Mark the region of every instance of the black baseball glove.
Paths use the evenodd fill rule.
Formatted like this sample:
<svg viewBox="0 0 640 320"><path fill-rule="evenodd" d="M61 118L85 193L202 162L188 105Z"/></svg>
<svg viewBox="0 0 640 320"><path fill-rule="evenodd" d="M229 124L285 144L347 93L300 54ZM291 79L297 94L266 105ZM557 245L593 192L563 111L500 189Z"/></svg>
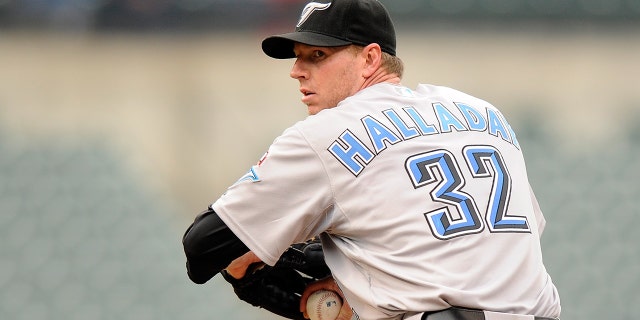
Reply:
<svg viewBox="0 0 640 320"><path fill-rule="evenodd" d="M303 314L299 310L300 297L308 284L324 278L330 275L330 271L325 262L321 244L319 240L314 239L303 243L294 244L282 254L279 260L273 267L260 263L251 264L245 276L240 279L234 279L226 270L220 271L225 280L231 283L237 296L242 300L254 306L262 308L289 319L304 320Z"/></svg>

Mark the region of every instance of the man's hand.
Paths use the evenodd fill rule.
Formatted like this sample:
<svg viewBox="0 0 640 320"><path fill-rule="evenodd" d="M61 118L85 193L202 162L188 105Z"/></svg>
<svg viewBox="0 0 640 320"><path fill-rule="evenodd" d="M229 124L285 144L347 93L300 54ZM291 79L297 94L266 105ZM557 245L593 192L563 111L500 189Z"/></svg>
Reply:
<svg viewBox="0 0 640 320"><path fill-rule="evenodd" d="M227 273L236 279L240 279L244 277L250 265L260 262L263 266L264 264L253 252L249 251L247 253L232 261L226 269Z"/></svg>
<svg viewBox="0 0 640 320"><path fill-rule="evenodd" d="M309 318L306 308L307 301L310 295L314 292L322 289L326 290L330 290L335 292L341 297L342 301L342 307L336 319L337 320L349 320L353 317L353 313L341 290L336 283L332 276L323 279L309 284L304 291L301 297L300 304L300 310L303 314L306 319L310 319Z"/></svg>
<svg viewBox="0 0 640 320"><path fill-rule="evenodd" d="M320 240L313 239L308 241L291 245L281 256L275 265L271 266L266 264L250 251L230 263L221 273L225 280L232 285L235 293L240 299L254 306L263 308L288 319L304 320L304 316L300 310L300 298L307 285L330 275L330 271L324 260L324 256Z"/></svg>

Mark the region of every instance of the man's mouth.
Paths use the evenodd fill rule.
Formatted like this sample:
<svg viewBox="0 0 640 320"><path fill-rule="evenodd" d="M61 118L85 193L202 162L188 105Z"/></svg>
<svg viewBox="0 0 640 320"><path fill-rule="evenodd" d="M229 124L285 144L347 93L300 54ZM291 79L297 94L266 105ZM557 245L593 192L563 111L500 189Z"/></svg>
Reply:
<svg viewBox="0 0 640 320"><path fill-rule="evenodd" d="M304 96L308 96L314 94L315 94L315 93L309 90L305 89L300 89L300 91L303 95Z"/></svg>
<svg viewBox="0 0 640 320"><path fill-rule="evenodd" d="M313 102L312 101L312 100L316 93L315 92L302 88L304 89L300 89L300 93L301 92L303 96L301 100L304 104L308 105Z"/></svg>

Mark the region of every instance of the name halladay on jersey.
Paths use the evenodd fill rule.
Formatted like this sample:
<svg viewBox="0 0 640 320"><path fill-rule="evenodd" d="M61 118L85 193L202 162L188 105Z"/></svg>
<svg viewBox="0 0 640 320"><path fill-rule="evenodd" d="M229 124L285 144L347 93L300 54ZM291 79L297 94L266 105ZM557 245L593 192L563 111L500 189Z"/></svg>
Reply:
<svg viewBox="0 0 640 320"><path fill-rule="evenodd" d="M396 109L383 110L381 115L368 115L362 118L361 122L368 137L369 145L364 142L366 138L356 136L351 129L346 129L327 149L342 165L354 175L358 176L374 158L390 146L416 137L467 131L485 132L501 139L520 149L515 133L502 114L496 109L486 108L484 113L466 103L458 102L453 103L459 113L457 115L440 102L432 103L432 108L435 118L435 122L429 122L412 106L401 108L411 122L403 120Z"/></svg>

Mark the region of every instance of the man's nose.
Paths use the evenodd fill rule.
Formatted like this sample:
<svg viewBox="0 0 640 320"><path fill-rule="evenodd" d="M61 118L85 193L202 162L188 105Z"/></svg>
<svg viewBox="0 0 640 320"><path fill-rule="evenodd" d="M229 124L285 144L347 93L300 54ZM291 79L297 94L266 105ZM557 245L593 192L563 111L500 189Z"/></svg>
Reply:
<svg viewBox="0 0 640 320"><path fill-rule="evenodd" d="M293 79L307 78L307 73L304 68L302 62L298 59L296 59L290 72L290 77L295 78Z"/></svg>

